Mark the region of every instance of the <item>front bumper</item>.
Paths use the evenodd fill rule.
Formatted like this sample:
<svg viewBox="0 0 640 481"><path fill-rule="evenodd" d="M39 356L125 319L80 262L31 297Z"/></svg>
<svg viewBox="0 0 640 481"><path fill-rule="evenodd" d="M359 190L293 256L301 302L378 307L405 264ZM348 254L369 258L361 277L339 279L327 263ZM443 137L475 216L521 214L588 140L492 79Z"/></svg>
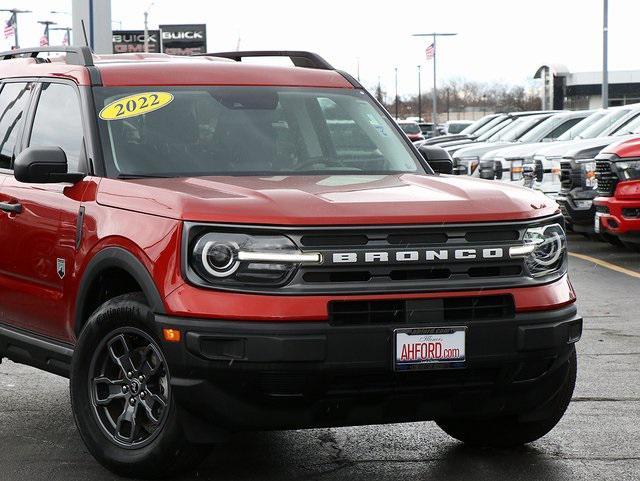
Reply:
<svg viewBox="0 0 640 481"><path fill-rule="evenodd" d="M640 238L640 198L636 199L621 200L614 197L597 197L594 201L598 214L601 229L616 236L627 237L635 237Z"/></svg>
<svg viewBox="0 0 640 481"><path fill-rule="evenodd" d="M517 313L510 319L455 322L467 327L465 368L459 369L442 369L412 372L395 372L393 368L393 335L396 328L443 326L443 322L335 326L327 322L247 322L155 316L159 338L163 328L179 329L183 335L180 343L162 343L172 377L172 388L178 404L188 412L226 431L265 429L288 429L428 420L456 416L481 416L530 412L550 398L557 388L561 370L582 332L582 319L578 317L574 304L548 311Z"/></svg>
<svg viewBox="0 0 640 481"><path fill-rule="evenodd" d="M586 189L578 188L568 192L562 192L554 198L559 205L568 227L577 232L586 233L594 233L595 206L592 201L596 196L596 191L590 188Z"/></svg>

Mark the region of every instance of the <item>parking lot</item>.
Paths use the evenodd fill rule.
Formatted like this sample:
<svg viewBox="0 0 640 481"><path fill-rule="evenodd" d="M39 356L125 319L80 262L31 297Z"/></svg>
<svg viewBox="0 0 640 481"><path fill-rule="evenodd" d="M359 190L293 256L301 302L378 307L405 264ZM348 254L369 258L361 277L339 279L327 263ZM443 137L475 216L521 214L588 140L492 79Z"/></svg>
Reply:
<svg viewBox="0 0 640 481"><path fill-rule="evenodd" d="M190 480L249 480L341 479L360 480L430 479L589 480L636 480L640 478L640 381L637 368L640 358L637 300L640 288L640 259L640 254L571 236L570 251L583 257L571 256L571 271L585 321L584 338L579 344L579 378L574 398L567 413L555 430L539 441L514 451L470 449L451 439L431 423L235 435L230 443L214 452L197 471L181 479ZM69 403L68 382L62 378L4 360L0 369L0 463L3 467L2 480L108 480L116 478L98 465L86 450L75 428Z"/></svg>

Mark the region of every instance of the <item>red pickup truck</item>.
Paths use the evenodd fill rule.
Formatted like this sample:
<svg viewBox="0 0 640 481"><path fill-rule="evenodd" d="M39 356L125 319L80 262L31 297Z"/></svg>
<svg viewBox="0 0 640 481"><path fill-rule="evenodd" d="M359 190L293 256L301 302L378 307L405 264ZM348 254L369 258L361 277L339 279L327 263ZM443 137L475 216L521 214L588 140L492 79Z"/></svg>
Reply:
<svg viewBox="0 0 640 481"><path fill-rule="evenodd" d="M303 428L433 420L453 437L473 445L514 446L536 440L556 426L570 401L576 378L576 344L583 331L567 269L566 235L558 206L541 194L522 188L451 176L451 158L439 147L416 148L380 104L350 75L336 70L318 55L307 52L225 52L184 59L158 54L93 55L88 48L54 47L0 53L0 356L70 378L71 401L76 424L87 447L99 462L120 475L149 478L166 476L196 466L213 445L238 430ZM255 65L241 60L258 56L289 56L293 67Z"/></svg>
<svg viewBox="0 0 640 481"><path fill-rule="evenodd" d="M612 144L603 150L596 159L597 196L594 201L596 207L595 228L596 232L601 232L615 236L623 243L632 249L640 251L640 137Z"/></svg>

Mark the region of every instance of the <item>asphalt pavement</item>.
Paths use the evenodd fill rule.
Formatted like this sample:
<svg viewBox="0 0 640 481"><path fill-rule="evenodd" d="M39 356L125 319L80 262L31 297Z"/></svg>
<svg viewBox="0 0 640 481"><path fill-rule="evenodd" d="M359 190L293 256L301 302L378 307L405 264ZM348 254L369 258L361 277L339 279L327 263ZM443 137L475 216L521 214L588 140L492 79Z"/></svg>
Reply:
<svg viewBox="0 0 640 481"><path fill-rule="evenodd" d="M514 450L478 449L468 448L450 438L431 423L243 434L234 436L228 444L215 450L202 466L180 480L328 480L341 479L374 481L391 480L568 480L640 480L640 279L632 274L640 271L640 254L572 236L569 249L582 257L571 256L570 268L574 285L578 293L580 311L585 320L583 338L578 345L579 370L576 392L567 413L558 426L544 438L525 447ZM4 360L0 367L0 481L43 481L108 480L119 479L98 465L87 452L75 428L70 408L67 380ZM621 267L623 271L614 270L605 264Z"/></svg>

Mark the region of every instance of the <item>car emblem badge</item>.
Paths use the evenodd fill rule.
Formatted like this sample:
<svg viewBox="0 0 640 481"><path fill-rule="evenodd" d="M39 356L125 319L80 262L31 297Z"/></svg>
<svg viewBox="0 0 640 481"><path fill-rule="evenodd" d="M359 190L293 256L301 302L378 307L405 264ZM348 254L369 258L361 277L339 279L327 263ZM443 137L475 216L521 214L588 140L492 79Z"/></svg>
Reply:
<svg viewBox="0 0 640 481"><path fill-rule="evenodd" d="M66 272L65 265L65 259L61 258L57 258L56 267L59 278L62 279L65 277L65 270Z"/></svg>

